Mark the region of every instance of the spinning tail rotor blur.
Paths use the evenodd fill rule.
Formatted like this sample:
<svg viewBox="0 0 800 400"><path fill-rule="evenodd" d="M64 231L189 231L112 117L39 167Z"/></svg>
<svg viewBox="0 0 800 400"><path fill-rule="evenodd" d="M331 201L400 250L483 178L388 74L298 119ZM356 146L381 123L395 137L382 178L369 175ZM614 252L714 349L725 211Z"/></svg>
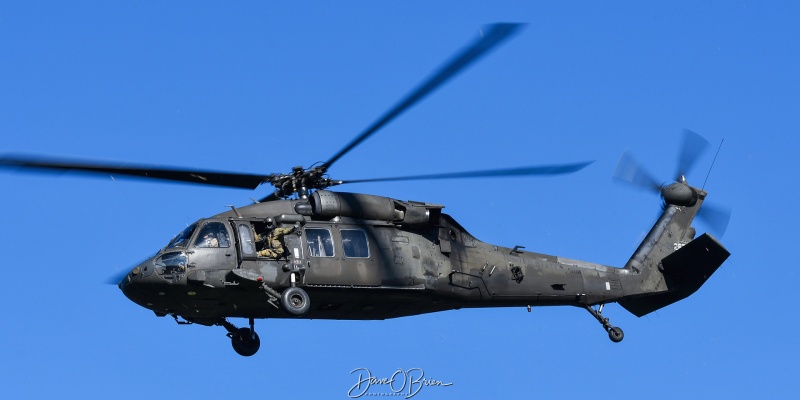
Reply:
<svg viewBox="0 0 800 400"><path fill-rule="evenodd" d="M682 142L677 162L673 183L664 183L658 180L628 151L624 152L619 161L613 176L614 181L626 183L638 189L656 193L661 197L664 202L691 203L694 195L695 200L698 192L687 183L687 176L710 145L706 139L691 130L684 130ZM731 213L729 209L704 203L698 215L717 236L722 236L726 230L729 222Z"/></svg>

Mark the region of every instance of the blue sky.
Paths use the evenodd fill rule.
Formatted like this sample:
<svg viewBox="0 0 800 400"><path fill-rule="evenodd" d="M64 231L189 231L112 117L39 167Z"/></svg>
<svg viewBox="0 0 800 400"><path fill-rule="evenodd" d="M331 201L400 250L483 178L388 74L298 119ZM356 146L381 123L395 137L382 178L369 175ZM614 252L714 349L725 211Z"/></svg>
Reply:
<svg viewBox="0 0 800 400"><path fill-rule="evenodd" d="M441 204L476 237L487 242L618 266L625 263L659 213L659 198L610 182L621 152L631 150L664 182L673 176L682 129L689 128L723 147L706 186L709 202L734 210L723 242L733 255L702 289L688 299L640 319L613 304L603 313L626 331L625 341L614 345L588 312L574 308L462 310L386 321L258 320L262 349L247 359L235 355L221 327L179 326L132 303L104 280L154 253L187 224L269 193L130 180L0 172L0 204L4 211L0 258L5 277L0 299L5 306L0 353L3 398L64 398L95 393L123 398L222 397L346 398L359 367L385 378L398 369L422 368L427 376L454 384L446 388L425 388L413 398L657 398L780 398L795 393L798 322L791 311L795 298L796 184L800 100L798 6L795 2L507 2L226 2L28 2L0 4L0 153L19 152L257 173L281 172L327 159L475 36L484 24L503 21L528 23L525 30L335 164L329 173L339 180L596 160L589 168L568 177L359 184L340 189ZM709 151L688 178L701 186L713 156Z"/></svg>

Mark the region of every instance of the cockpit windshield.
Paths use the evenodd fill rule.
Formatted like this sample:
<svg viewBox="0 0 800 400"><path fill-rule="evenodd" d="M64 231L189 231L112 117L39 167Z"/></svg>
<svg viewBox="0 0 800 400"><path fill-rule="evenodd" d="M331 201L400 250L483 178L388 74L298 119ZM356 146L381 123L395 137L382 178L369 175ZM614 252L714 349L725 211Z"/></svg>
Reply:
<svg viewBox="0 0 800 400"><path fill-rule="evenodd" d="M185 229L171 240L167 246L166 249L177 247L188 247L189 241L197 226L196 222Z"/></svg>

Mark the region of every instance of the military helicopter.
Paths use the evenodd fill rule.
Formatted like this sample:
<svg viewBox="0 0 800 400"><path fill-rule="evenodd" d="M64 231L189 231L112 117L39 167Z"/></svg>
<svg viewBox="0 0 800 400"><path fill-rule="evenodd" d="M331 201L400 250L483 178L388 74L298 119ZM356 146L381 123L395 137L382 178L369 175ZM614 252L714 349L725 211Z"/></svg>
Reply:
<svg viewBox="0 0 800 400"><path fill-rule="evenodd" d="M227 187L254 189L263 184L273 184L275 192L251 204L198 220L183 230L154 255L113 281L129 299L161 317L171 316L177 323L224 327L236 353L252 357L260 348L260 339L255 329L255 319L282 318L376 320L463 308L552 306L567 305L584 308L597 319L614 343L623 340L623 331L602 315L603 305L616 301L634 315L643 316L693 294L728 257L729 253L711 234L696 235L692 223L708 193L687 183L685 175L705 145L698 135L687 132L676 181L668 185L658 184L630 155L624 155L615 176L621 180L653 190L663 198L663 212L630 260L621 268L488 244L477 239L452 217L442 212L443 205L364 194L329 191L330 186L360 182L567 174L581 170L591 162L356 180L334 180L327 171L342 157L416 103L518 31L520 24L494 24L362 133L324 163L279 174L261 175L101 163L15 155L0 156L1 167L41 170L60 170L166 180ZM237 328L227 318L246 318L250 326Z"/></svg>

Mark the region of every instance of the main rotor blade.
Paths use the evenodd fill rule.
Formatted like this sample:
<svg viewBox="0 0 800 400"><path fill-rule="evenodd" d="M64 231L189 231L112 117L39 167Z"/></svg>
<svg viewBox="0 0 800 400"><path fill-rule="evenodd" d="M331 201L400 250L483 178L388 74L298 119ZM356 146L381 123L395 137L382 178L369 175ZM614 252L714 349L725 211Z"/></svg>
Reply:
<svg viewBox="0 0 800 400"><path fill-rule="evenodd" d="M710 146L709 142L704 138L698 134L685 128L683 131L683 140L680 153L679 152L678 168L676 172L676 180L680 181L682 177L686 176L705 150Z"/></svg>
<svg viewBox="0 0 800 400"><path fill-rule="evenodd" d="M119 271L108 277L105 281L106 284L110 284L117 285L130 273L130 270L126 270L124 271Z"/></svg>
<svg viewBox="0 0 800 400"><path fill-rule="evenodd" d="M44 171L61 171L100 174L115 176L119 175L140 178L144 178L228 187L254 189L270 177L260 175L192 170L146 166L135 166L127 164L117 164L58 159L24 155L1 155L0 160L0 167L16 169L30 169Z"/></svg>
<svg viewBox="0 0 800 400"><path fill-rule="evenodd" d="M320 166L325 172L330 166L381 128L453 77L490 50L508 38L520 28L523 24L510 23L490 24L488 30L476 41L444 65L431 77L396 105L325 163Z"/></svg>
<svg viewBox="0 0 800 400"><path fill-rule="evenodd" d="M538 166L533 166L513 168L475 171L446 173L396 177L353 180L347 180L341 181L342 184L351 183L379 182L396 181L423 180L452 179L484 177L500 177L523 176L530 176L534 175L545 176L574 173L584 168L595 161L584 162L569 164Z"/></svg>
<svg viewBox="0 0 800 400"><path fill-rule="evenodd" d="M257 201L257 203L263 203L277 200L282 199L274 192L264 197Z"/></svg>
<svg viewBox="0 0 800 400"><path fill-rule="evenodd" d="M620 158L613 177L616 180L628 183L636 187L656 192L660 194L661 184L653 178L633 156L629 151L625 151Z"/></svg>

